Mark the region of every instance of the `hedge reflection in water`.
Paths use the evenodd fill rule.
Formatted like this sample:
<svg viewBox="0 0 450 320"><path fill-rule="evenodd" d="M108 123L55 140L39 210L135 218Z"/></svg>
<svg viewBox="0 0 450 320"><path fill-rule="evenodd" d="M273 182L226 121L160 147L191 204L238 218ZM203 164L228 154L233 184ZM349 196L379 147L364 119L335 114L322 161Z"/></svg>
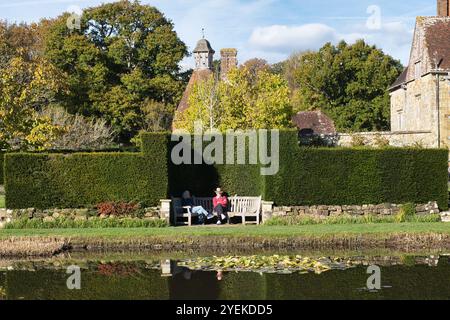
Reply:
<svg viewBox="0 0 450 320"><path fill-rule="evenodd" d="M310 258L294 255L271 255L269 256L231 256L173 260L165 259L158 261L143 260L135 261L78 261L81 268L81 290L68 290L66 284L67 278L66 269L71 262L62 260L2 262L0 272L0 298L7 299L185 299L234 299L238 300L255 299L433 299L450 299L450 265L448 256L388 256L339 258ZM364 289L368 278L367 266L373 264L380 265L382 289L374 292Z"/></svg>

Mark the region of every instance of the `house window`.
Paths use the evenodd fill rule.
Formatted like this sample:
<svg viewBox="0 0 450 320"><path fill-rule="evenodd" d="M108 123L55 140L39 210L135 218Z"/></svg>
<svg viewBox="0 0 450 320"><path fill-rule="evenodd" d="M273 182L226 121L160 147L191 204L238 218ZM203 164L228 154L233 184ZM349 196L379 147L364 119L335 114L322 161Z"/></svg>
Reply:
<svg viewBox="0 0 450 320"><path fill-rule="evenodd" d="M421 77L422 71L421 65L421 61L415 63L415 79L419 79Z"/></svg>
<svg viewBox="0 0 450 320"><path fill-rule="evenodd" d="M415 94L415 100L416 98L415 104L416 110L421 107L421 94L417 94L416 96Z"/></svg>
<svg viewBox="0 0 450 320"><path fill-rule="evenodd" d="M398 131L402 131L403 129L403 112L399 112L398 115Z"/></svg>

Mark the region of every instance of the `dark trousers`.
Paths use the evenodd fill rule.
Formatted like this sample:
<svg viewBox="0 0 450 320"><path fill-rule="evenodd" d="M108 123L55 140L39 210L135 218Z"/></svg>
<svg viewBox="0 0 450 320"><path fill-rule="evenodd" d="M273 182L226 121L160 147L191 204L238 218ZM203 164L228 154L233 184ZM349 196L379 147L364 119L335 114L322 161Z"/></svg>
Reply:
<svg viewBox="0 0 450 320"><path fill-rule="evenodd" d="M221 222L226 222L228 220L228 216L225 208L221 205L217 205L214 209L213 211ZM222 214L226 216L226 218L224 219L222 219Z"/></svg>

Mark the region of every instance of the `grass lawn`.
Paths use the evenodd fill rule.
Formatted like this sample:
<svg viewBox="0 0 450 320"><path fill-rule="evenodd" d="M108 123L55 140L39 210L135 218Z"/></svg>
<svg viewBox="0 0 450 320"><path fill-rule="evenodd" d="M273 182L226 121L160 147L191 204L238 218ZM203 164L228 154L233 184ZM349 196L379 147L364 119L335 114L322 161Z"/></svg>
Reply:
<svg viewBox="0 0 450 320"><path fill-rule="evenodd" d="M0 209L3 208L5 208L5 197L4 195L0 195Z"/></svg>
<svg viewBox="0 0 450 320"><path fill-rule="evenodd" d="M0 230L0 238L15 236L49 236L101 238L118 238L167 237L174 238L186 236L214 236L237 237L294 237L298 236L309 237L327 237L347 235L369 234L375 236L379 235L383 236L400 233L405 234L422 234L431 233L450 234L450 223L389 223L383 224L357 224L335 225L281 226L256 226L190 227L150 228L128 229L122 228L100 229L35 229L13 230Z"/></svg>

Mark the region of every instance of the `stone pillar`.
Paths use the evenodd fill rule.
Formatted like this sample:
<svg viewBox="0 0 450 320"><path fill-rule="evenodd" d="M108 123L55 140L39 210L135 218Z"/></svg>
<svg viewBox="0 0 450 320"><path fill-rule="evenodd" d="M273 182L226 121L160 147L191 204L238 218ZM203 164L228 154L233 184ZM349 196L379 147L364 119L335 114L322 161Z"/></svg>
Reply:
<svg viewBox="0 0 450 320"><path fill-rule="evenodd" d="M262 201L262 221L263 223L267 220L271 218L273 213L273 208L274 202L264 201Z"/></svg>
<svg viewBox="0 0 450 320"><path fill-rule="evenodd" d="M164 199L159 202L161 202L160 213L160 218L163 219L165 219L170 225L171 221L171 200Z"/></svg>
<svg viewBox="0 0 450 320"><path fill-rule="evenodd" d="M450 16L450 0L438 0L437 3L437 16L443 17L447 17Z"/></svg>

